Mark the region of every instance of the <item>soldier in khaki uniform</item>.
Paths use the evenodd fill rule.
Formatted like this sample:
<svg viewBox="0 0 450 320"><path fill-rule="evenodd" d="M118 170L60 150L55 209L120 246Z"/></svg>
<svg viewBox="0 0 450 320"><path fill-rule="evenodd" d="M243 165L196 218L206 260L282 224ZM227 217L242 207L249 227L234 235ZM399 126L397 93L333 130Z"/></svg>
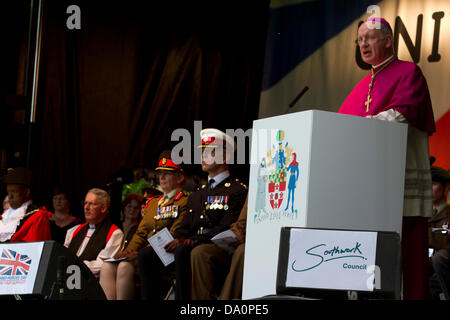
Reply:
<svg viewBox="0 0 450 320"><path fill-rule="evenodd" d="M161 187L164 193L161 197L151 199L147 202L143 218L129 244L124 244L124 249L114 258L118 259L127 258L119 262L105 263L100 275L100 283L108 299L128 300L134 298L135 288L135 277L137 269L141 280L142 299L160 299L165 295L162 291L164 287L160 274L164 271L169 271L173 266L164 266L150 245L147 239L167 226L171 234L176 237L176 232L186 211L187 195L182 192L182 187L185 181L184 170L170 159L170 153L168 152L162 156L156 169Z"/></svg>

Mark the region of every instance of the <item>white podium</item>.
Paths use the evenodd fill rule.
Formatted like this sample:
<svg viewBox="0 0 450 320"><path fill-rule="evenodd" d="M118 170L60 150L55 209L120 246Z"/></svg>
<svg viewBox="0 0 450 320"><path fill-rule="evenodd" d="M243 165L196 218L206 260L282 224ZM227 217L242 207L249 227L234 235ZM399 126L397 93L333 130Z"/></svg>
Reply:
<svg viewBox="0 0 450 320"><path fill-rule="evenodd" d="M280 233L281 227L327 228L332 229L381 231L393 231L401 234L406 156L407 125L328 112L312 110L257 120L253 122L253 126L245 259L243 286L243 299L252 299L276 293L276 280Z"/></svg>

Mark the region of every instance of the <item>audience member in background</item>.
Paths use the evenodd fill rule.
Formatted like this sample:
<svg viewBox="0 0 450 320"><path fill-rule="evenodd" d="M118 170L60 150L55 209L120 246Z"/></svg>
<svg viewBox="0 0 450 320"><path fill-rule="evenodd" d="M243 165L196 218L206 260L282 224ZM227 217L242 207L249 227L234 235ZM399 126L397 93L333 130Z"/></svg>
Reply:
<svg viewBox="0 0 450 320"><path fill-rule="evenodd" d="M100 274L100 284L109 300L129 300L135 297L135 278L138 273L141 281L141 299L162 300L165 287L161 277L161 273L174 267L170 265L166 269L153 249L148 242L148 238L166 227L173 236L186 212L187 195L182 192L185 176L183 169L170 159L170 151L164 151L160 157L159 164L157 168L159 182L164 194L158 197L147 199L143 218L131 240L123 251L116 255L116 259L127 258L123 261L105 263Z"/></svg>
<svg viewBox="0 0 450 320"><path fill-rule="evenodd" d="M142 189L143 194L144 192L144 197L149 199L152 198L158 197L162 195L164 193L155 187L151 186L147 186L143 188Z"/></svg>
<svg viewBox="0 0 450 320"><path fill-rule="evenodd" d="M136 194L130 194L124 199L123 206L123 210L122 229L124 233L124 247L130 242L134 234L135 233L142 218L141 209L141 205L144 199L140 195Z"/></svg>
<svg viewBox="0 0 450 320"><path fill-rule="evenodd" d="M89 268L94 275L98 276L105 259L112 258L120 249L123 239L123 233L120 228L110 222L108 216L108 210L110 202L110 196L105 190L94 188L87 192L84 203L84 211L86 223L75 226L68 230L66 236L64 245L81 259Z"/></svg>
<svg viewBox="0 0 450 320"><path fill-rule="evenodd" d="M434 253L432 257L432 264L434 273L431 277L430 281L432 298L438 298L442 292L446 300L450 299L449 293L450 285L450 235L448 231L448 227L450 220L450 206L446 201L450 188L450 173L442 168L434 166L430 168L432 173L433 209L433 216L428 220L429 242L429 247L433 249ZM433 231L434 228L438 230Z"/></svg>
<svg viewBox="0 0 450 320"><path fill-rule="evenodd" d="M231 176L228 170L228 163L234 154L235 144L233 138L216 129L205 129L200 132L202 144L198 147L202 147L202 171L208 173L208 186L204 185L190 195L187 206L188 212L184 218L177 232L178 237L166 245L165 249L169 252L174 252L175 258L176 276L175 299L180 300L191 300L191 288L196 286L196 283L192 283L191 262L191 251L198 245L205 243L211 243L211 238L221 232L230 228L231 224L237 220L244 204L247 193L247 187Z"/></svg>
<svg viewBox="0 0 450 320"><path fill-rule="evenodd" d="M20 167L15 169L8 169L7 173L4 177L4 182L6 186L10 208L3 213L0 220L0 242L27 242L51 240L51 232L49 220L51 213L44 208L40 208L32 203L31 195L32 173L30 169Z"/></svg>
<svg viewBox="0 0 450 320"><path fill-rule="evenodd" d="M53 204L54 212L50 218L50 223L51 229L52 239L62 244L64 244L66 233L69 229L84 222L81 219L72 215L70 211L70 204L67 192L63 188L55 187L53 194L52 202Z"/></svg>
<svg viewBox="0 0 450 320"><path fill-rule="evenodd" d="M152 199L156 198L160 198L164 193L158 189L154 187L148 186L149 187L145 187L141 190L144 192L144 196L141 205L141 214L142 218L145 214L145 210L143 209L147 208L151 200ZM157 187L160 188L160 186Z"/></svg>

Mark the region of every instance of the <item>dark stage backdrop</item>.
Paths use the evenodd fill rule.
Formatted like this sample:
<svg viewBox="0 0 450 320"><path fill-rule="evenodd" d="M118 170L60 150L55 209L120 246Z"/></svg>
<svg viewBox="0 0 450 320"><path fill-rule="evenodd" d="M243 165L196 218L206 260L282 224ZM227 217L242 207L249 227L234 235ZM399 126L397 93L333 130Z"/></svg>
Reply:
<svg viewBox="0 0 450 320"><path fill-rule="evenodd" d="M194 134L194 120L202 120L202 128L213 127L221 129L250 129L258 111L267 27L269 1L156 1L123 1L119 2L101 1L45 1L37 116L32 138L32 164L35 174L34 197L40 203L50 203L52 187L56 185L68 186L72 200L79 204L90 187L104 187L121 168L145 167L155 168L160 151L176 144L170 141L173 130L183 127ZM77 4L81 10L81 30L69 30L66 26L67 6ZM231 171L244 181L248 182L249 164L231 166ZM200 165L187 167L188 174L201 174Z"/></svg>

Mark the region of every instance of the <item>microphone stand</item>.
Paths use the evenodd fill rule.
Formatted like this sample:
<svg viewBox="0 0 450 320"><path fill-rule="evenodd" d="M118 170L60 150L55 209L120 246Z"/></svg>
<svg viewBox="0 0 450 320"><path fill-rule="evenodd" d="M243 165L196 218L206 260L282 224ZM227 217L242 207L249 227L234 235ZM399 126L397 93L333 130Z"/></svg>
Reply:
<svg viewBox="0 0 450 320"><path fill-rule="evenodd" d="M57 261L56 279L53 281L50 293L49 295L45 297L45 300L52 300L55 294L56 290L58 295L58 300L63 300L64 298L64 289L65 271L65 267L66 261L64 256L58 256Z"/></svg>
<svg viewBox="0 0 450 320"><path fill-rule="evenodd" d="M287 110L283 113L285 113L296 104L301 97L305 94L308 89L309 91L309 87L307 86L305 86L302 90L292 101L289 105Z"/></svg>

